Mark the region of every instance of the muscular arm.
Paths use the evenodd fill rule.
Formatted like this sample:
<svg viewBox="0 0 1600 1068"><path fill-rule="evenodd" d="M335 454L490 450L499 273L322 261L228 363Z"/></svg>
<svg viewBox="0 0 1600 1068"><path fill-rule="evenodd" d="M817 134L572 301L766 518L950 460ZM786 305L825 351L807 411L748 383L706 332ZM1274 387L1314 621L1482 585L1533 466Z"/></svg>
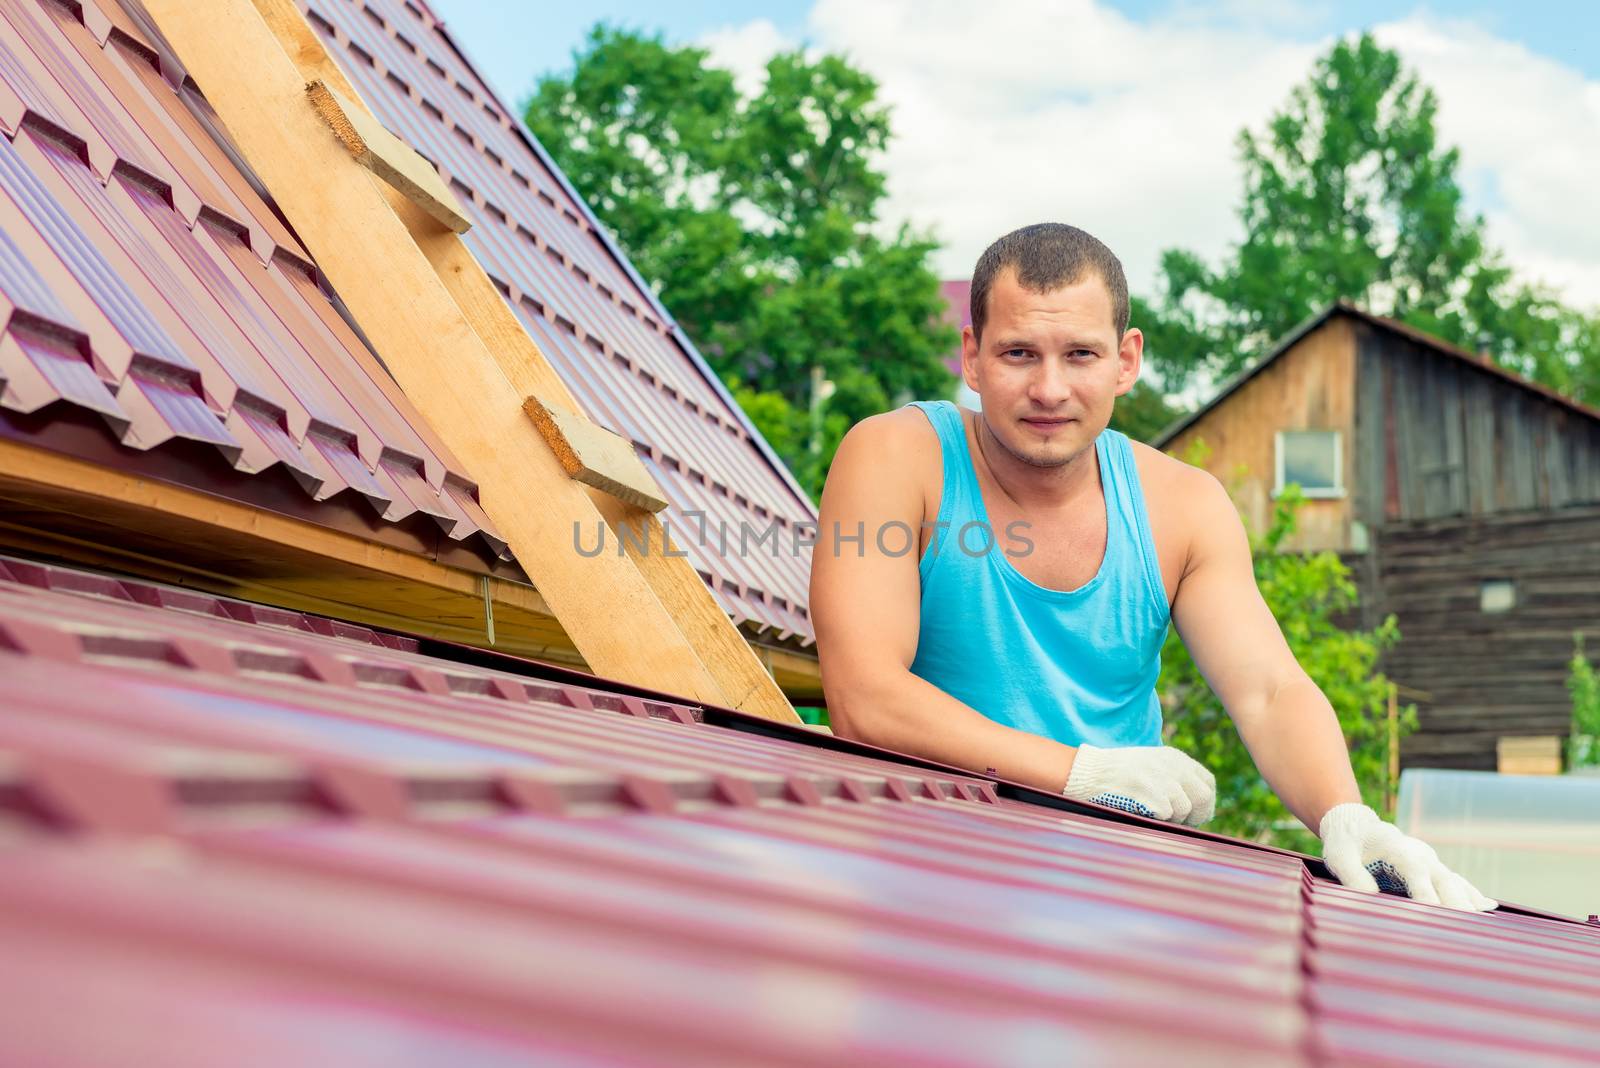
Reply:
<svg viewBox="0 0 1600 1068"><path fill-rule="evenodd" d="M1296 661L1255 582L1249 545L1242 523L1222 486L1203 472L1187 472L1194 479L1191 548L1172 608L1173 622L1204 677L1225 706L1262 775L1292 813L1314 832L1329 807L1361 800L1340 726L1329 702Z"/></svg>
<svg viewBox="0 0 1600 1068"><path fill-rule="evenodd" d="M876 532L898 521L915 533L923 517L923 487L905 474L939 452L932 430L910 422L924 418L916 409L904 409L862 421L845 436L832 463L821 501L818 539L814 550L810 599L824 690L833 727L842 736L978 772L993 768L999 776L1055 793L1063 791L1076 750L1058 742L999 724L910 672L919 634L920 586L915 535L910 552L894 557L879 549ZM905 542L904 532L896 526L887 530L883 544L892 551ZM860 543L835 539L835 529L850 537L859 529L865 534Z"/></svg>

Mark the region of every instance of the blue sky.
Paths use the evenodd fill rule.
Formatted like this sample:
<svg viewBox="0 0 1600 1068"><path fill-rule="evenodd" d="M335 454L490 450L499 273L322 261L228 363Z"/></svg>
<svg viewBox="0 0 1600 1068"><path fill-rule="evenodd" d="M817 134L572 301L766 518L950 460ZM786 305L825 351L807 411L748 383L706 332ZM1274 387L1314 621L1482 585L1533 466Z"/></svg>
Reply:
<svg viewBox="0 0 1600 1068"><path fill-rule="evenodd" d="M1083 225L1117 251L1137 292L1154 286L1161 250L1179 246L1216 260L1239 236L1236 209L1243 178L1234 144L1239 129L1261 127L1336 35L1368 27L1437 93L1439 138L1460 150L1460 176L1469 209L1485 216L1490 240L1526 280L1544 282L1577 304L1600 307L1600 215L1593 192L1600 178L1600 2L1435 0L1422 4L1311 0L782 0L771 3L604 0L600 3L534 6L502 0L429 0L481 72L512 108L526 97L539 74L570 67L571 55L597 20L664 32L669 40L705 44L716 61L753 87L774 49L804 46L844 53L879 81L881 98L892 108L893 140L882 162L890 193L881 213L886 226L908 221L941 242L934 267L945 277L966 277L977 254L996 236L1022 224L1051 218Z"/></svg>
<svg viewBox="0 0 1600 1068"><path fill-rule="evenodd" d="M662 32L671 40L693 41L714 30L760 18L770 21L787 36L804 40L811 0L779 0L763 3L716 0L683 3L659 0L609 0L587 4L530 4L513 0L431 0L432 6L493 85L512 104L520 103L540 73L570 66L571 54L594 23L601 20ZM1600 76L1600 4L1587 0L1530 0L1518 3L1484 3L1479 0L1440 0L1424 5L1372 0L1302 4L1299 16L1274 19L1290 36L1311 41L1421 11L1477 22L1500 38L1513 41L1595 78ZM1108 5L1139 21L1188 11L1194 17L1237 22L1253 18L1247 12L1256 5L1196 3L1191 0L1113 0Z"/></svg>

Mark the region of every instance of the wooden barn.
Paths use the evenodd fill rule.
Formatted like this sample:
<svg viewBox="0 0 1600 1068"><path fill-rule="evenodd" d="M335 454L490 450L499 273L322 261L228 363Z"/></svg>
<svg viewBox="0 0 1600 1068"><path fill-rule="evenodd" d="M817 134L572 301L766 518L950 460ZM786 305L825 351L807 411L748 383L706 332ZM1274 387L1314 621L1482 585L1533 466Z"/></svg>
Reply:
<svg viewBox="0 0 1600 1068"><path fill-rule="evenodd" d="M1338 551L1352 565L1362 594L1361 623L1370 626L1389 612L1397 615L1403 640L1385 659L1384 670L1416 700L1421 727L1402 746L1402 764L1493 770L1504 739L1565 736L1571 720L1565 679L1575 631L1591 633L1600 647L1600 413L1420 331L1340 302L1303 324L1263 359L1225 385L1209 403L1162 434L1155 444L1174 456L1195 457L1232 488L1249 524L1261 530L1281 487L1297 482L1307 497L1292 549Z"/></svg>

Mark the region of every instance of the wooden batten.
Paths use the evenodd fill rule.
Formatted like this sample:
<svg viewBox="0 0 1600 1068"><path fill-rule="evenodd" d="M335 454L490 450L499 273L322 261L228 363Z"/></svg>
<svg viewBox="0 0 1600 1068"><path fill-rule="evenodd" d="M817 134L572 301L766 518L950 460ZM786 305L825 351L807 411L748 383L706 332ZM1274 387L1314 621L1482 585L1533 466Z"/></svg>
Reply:
<svg viewBox="0 0 1600 1068"><path fill-rule="evenodd" d="M609 494L625 504L653 513L662 511L668 505L664 494L636 455L631 444L616 434L554 403L530 395L524 402L524 409L568 475L578 481Z"/></svg>
<svg viewBox="0 0 1600 1068"><path fill-rule="evenodd" d="M666 531L655 515L632 508L609 495L585 486L596 510L614 530L623 524L642 529L643 539L621 539L624 549L728 697L727 706L778 721L799 722L784 692L791 692L788 677L806 694L819 670L814 656L792 676L769 672L689 562L678 555L639 548L666 544ZM542 353L481 265L454 235L437 227L420 207L393 189L386 189L387 200L500 369L521 396L538 396L574 412L583 412L579 402ZM359 107L361 98L292 0L252 0L255 8L306 81L321 80Z"/></svg>
<svg viewBox="0 0 1600 1068"><path fill-rule="evenodd" d="M425 210L428 215L456 234L466 233L472 227L459 203L432 166L409 145L386 129L363 107L356 105L320 80L313 80L305 88L313 107L354 159Z"/></svg>
<svg viewBox="0 0 1600 1068"><path fill-rule="evenodd" d="M664 540L656 517L571 479L521 409L524 398L535 395L578 413L581 409L458 236L440 227L418 202L370 179L305 102L304 85L317 80L344 98L345 114L366 109L291 0L229 0L203 5L153 0L146 7L251 164L414 405L477 481L484 506L585 661L600 674L779 720L798 721L786 698L686 559L659 551ZM647 542L655 551L585 557L574 550L572 531L599 521L656 527Z"/></svg>

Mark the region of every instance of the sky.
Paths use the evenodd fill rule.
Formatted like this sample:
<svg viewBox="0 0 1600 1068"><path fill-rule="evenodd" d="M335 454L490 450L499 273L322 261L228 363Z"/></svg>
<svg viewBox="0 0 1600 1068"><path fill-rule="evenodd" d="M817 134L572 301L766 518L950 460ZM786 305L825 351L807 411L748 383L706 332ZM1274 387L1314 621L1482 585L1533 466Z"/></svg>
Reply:
<svg viewBox="0 0 1600 1068"><path fill-rule="evenodd" d="M1044 220L1069 221L1098 235L1123 259L1134 291L1151 291L1161 250L1181 246L1215 261L1240 235L1235 214L1242 184L1233 141L1241 127L1260 127L1337 35L1370 28L1438 93L1440 140L1459 146L1468 208L1485 216L1490 238L1523 277L1549 285L1573 304L1600 308L1600 4L1589 2L1442 0L1424 4L1345 0L774 0L768 3L608 0L586 5L531 5L503 0L429 0L459 44L510 107L518 108L539 74L568 68L589 27L599 20L662 33L671 42L700 44L751 88L774 50L799 46L842 53L876 77L893 112L894 140L883 162L890 191L883 216L931 231L945 244L934 264L943 277L965 277L988 241L1017 226Z"/></svg>

